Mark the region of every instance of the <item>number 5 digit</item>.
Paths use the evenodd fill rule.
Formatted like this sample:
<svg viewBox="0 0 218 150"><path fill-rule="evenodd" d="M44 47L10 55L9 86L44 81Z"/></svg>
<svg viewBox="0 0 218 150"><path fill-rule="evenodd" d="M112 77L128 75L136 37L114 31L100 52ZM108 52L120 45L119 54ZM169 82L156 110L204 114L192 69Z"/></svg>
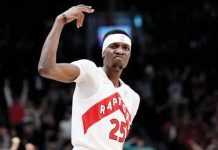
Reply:
<svg viewBox="0 0 218 150"><path fill-rule="evenodd" d="M125 122L121 121L120 130L120 131L123 136L121 138L120 136L118 141L120 142L124 142L126 134L125 136L125 126L126 126Z"/></svg>
<svg viewBox="0 0 218 150"><path fill-rule="evenodd" d="M109 138L117 141L118 140L120 142L124 142L126 134L125 133L126 123L122 121L121 120L121 125L117 119L112 119L110 120L111 124L115 124L115 127L110 131ZM122 137L117 137L119 136L115 135L118 131L119 129L120 131L120 132L122 135Z"/></svg>

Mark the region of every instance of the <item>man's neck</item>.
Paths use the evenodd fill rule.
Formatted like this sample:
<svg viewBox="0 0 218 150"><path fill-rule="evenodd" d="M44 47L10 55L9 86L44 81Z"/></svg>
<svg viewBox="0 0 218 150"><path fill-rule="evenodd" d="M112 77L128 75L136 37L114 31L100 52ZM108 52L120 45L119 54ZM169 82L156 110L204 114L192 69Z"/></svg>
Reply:
<svg viewBox="0 0 218 150"><path fill-rule="evenodd" d="M119 79L121 75L122 71L122 70L111 68L104 66L103 65L103 69L107 76L112 82L115 87L119 87L120 86L120 82Z"/></svg>

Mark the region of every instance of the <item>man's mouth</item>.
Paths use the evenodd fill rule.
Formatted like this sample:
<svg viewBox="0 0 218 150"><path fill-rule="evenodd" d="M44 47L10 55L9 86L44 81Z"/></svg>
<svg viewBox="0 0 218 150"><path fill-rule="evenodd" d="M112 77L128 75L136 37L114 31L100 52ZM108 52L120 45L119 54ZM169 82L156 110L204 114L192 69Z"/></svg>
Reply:
<svg viewBox="0 0 218 150"><path fill-rule="evenodd" d="M118 55L113 58L116 59L123 60L124 58L125 57L121 56Z"/></svg>

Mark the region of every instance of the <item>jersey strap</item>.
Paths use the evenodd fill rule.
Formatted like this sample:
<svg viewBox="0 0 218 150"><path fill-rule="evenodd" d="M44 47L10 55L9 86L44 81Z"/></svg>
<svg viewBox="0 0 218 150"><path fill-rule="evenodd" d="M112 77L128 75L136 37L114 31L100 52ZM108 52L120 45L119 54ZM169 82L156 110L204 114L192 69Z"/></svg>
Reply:
<svg viewBox="0 0 218 150"><path fill-rule="evenodd" d="M89 127L90 127L105 117L106 117L111 114L118 110L120 110L124 116L124 117L126 121L126 125L128 128L131 120L131 116L119 93L117 92L113 94L100 101L88 109L82 116L83 126L84 130L84 134L86 134L87 131Z"/></svg>

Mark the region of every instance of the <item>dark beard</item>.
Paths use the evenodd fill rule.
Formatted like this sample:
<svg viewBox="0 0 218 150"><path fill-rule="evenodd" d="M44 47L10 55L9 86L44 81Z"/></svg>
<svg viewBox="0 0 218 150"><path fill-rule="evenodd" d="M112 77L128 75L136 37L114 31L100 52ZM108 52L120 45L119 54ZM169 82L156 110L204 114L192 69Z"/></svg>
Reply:
<svg viewBox="0 0 218 150"><path fill-rule="evenodd" d="M122 70L124 68L123 64L116 64L116 63L112 65L112 68L116 70Z"/></svg>

